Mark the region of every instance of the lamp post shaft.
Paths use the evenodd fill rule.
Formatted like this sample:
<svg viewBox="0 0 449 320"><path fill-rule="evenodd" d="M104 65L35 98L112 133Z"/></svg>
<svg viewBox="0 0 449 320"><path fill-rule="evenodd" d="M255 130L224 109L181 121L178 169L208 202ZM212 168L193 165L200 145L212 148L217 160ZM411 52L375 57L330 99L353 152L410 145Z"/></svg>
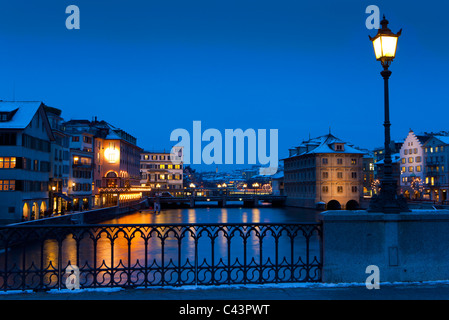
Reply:
<svg viewBox="0 0 449 320"><path fill-rule="evenodd" d="M385 141L384 165L383 176L381 180L381 188L380 193L371 200L368 210L370 212L397 213L410 211L404 198L396 192L398 188L396 179L393 176L393 169L391 151L391 140L390 127L391 127L389 111L389 79L392 71L388 70L388 65L384 65L384 69L381 73L384 80L384 108L385 116L384 114Z"/></svg>
<svg viewBox="0 0 449 320"><path fill-rule="evenodd" d="M385 147L384 164L384 177L388 179L392 179L392 169L391 146L391 140L390 127L391 127L389 111L389 78L392 72L386 67L381 73L384 80L384 108L385 118L384 122L385 132L385 144L384 149Z"/></svg>

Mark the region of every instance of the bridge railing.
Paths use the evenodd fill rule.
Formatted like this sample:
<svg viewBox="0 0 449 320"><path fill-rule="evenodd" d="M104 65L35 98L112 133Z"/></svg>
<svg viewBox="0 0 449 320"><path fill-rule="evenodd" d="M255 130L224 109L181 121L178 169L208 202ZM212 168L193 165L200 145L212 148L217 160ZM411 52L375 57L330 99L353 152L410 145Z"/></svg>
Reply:
<svg viewBox="0 0 449 320"><path fill-rule="evenodd" d="M75 283L81 288L204 285L254 284L289 282L317 282L321 280L322 260L322 229L319 223L285 224L209 224L205 225L193 224L163 225L76 225L54 226L23 226L0 228L0 290L43 290L72 288Z"/></svg>
<svg viewBox="0 0 449 320"><path fill-rule="evenodd" d="M224 196L222 197L231 196L243 196L243 197L259 195L272 195L272 193L261 189L238 189L216 188L192 188L190 189L185 189L181 190L175 189L155 189L151 191L151 196L159 195L163 197L171 196L176 197L213 197Z"/></svg>

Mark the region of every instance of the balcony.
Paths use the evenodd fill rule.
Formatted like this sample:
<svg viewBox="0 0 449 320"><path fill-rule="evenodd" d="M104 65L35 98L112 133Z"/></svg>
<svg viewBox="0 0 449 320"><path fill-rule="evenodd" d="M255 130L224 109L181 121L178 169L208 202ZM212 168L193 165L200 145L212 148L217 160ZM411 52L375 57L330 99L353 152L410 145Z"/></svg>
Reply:
<svg viewBox="0 0 449 320"><path fill-rule="evenodd" d="M94 167L95 166L91 163L92 164L81 163L77 162L79 163L74 163L72 164L72 168L78 168L93 169Z"/></svg>

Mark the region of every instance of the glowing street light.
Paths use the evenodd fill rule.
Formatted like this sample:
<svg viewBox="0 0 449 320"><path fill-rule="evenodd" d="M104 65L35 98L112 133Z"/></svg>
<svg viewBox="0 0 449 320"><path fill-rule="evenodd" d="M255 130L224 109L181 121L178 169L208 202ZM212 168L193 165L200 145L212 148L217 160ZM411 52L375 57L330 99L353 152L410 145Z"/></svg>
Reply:
<svg viewBox="0 0 449 320"><path fill-rule="evenodd" d="M384 105L385 121L384 119L385 135L384 175L381 181L380 192L378 195L374 195L369 205L368 212L398 213L403 212L409 212L407 204L403 196L398 194L397 182L393 177L393 170L390 145L391 140L390 135L389 102L389 94L388 81L392 71L388 69L396 55L398 39L401 34L402 29L395 35L388 27L388 21L384 16L381 22L382 28L379 29L377 34L374 38L369 37L373 44L376 60L380 61L383 68L381 74L384 80Z"/></svg>

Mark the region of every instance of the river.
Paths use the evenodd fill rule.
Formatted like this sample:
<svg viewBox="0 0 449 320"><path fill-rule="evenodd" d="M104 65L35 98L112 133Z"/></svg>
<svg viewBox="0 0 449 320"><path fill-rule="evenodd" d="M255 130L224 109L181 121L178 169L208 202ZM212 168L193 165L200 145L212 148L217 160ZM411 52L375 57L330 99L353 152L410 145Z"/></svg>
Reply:
<svg viewBox="0 0 449 320"><path fill-rule="evenodd" d="M166 224L189 223L263 223L293 223L316 222L318 213L316 210L290 207L272 207L268 205L252 208L245 208L236 205L224 208L210 207L205 205L194 208L172 209L162 210L160 213L156 214L149 210L138 211L110 220L104 221L103 224Z"/></svg>
<svg viewBox="0 0 449 320"><path fill-rule="evenodd" d="M0 254L0 274L7 274L6 278L0 277L0 288L6 281L11 288L19 288L26 282L25 287L34 286L41 281L49 288L55 287L60 274L69 266L79 267L82 286L147 285L190 284L202 281L207 284L211 282L235 283L256 281L274 281L274 277L282 276L287 281L304 281L317 275L320 257L319 234L307 226L235 226L234 223L257 224L295 224L316 222L318 213L314 210L265 206L253 208L245 208L238 206L222 208L204 206L193 208L163 210L158 215L149 210L138 211L102 222L103 227L66 229L59 247L57 231L51 231L44 240L27 241L24 245L14 246ZM25 240L30 231L23 228L21 236ZM229 224L225 226L202 226L208 224ZM175 227L179 224L187 224L182 227ZM23 269L29 275L24 277Z"/></svg>

